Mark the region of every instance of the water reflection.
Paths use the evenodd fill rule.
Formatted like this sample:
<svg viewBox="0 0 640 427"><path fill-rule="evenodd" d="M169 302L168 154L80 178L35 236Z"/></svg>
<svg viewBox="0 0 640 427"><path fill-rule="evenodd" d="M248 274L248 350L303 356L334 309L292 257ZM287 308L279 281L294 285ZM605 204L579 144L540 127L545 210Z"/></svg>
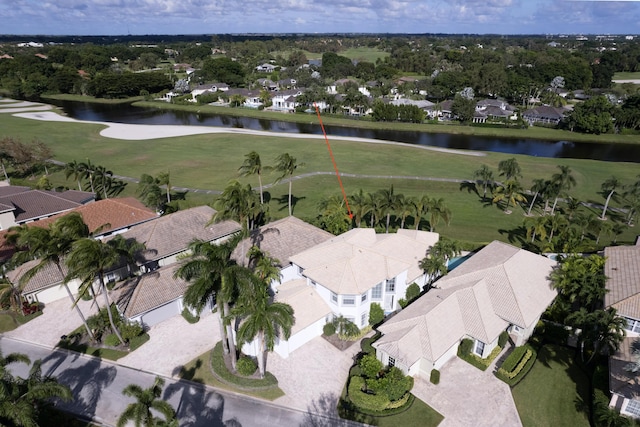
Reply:
<svg viewBox="0 0 640 427"><path fill-rule="evenodd" d="M556 142L527 139L516 139L462 135L428 133L424 132L350 128L331 126L324 126L329 136L343 136L379 139L446 148L495 152L557 158L575 158L640 163L640 145L626 144L584 143L561 141ZM243 117L237 117L180 111L133 107L129 105L96 104L66 101L53 102L62 108L71 117L81 120L114 122L134 124L215 126L290 133L321 134L322 131L314 115L309 115L309 123L293 123L281 121Z"/></svg>

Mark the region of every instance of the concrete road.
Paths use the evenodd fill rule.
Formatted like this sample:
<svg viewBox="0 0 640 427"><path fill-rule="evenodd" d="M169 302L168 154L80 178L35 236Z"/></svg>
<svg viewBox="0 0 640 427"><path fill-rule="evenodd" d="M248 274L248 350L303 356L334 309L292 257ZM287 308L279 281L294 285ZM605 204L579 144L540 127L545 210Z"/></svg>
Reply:
<svg viewBox="0 0 640 427"><path fill-rule="evenodd" d="M115 364L92 357L57 349L53 349L6 337L0 337L0 348L5 356L14 352L27 354L32 361L39 359L43 360L43 374L55 376L60 382L69 386L75 398L72 402L60 404L62 409L81 416L91 418L104 425L114 425L122 412L133 399L122 395L122 391L128 384L137 384L144 388L149 387L154 381L155 375ZM181 426L233 427L314 426L355 426L360 424L333 419L320 413L313 413L293 410L257 399L222 391L195 383L165 378L166 382L162 398L170 403L176 410ZM14 375L27 376L29 367L22 364L11 365ZM314 409L324 406L322 401Z"/></svg>

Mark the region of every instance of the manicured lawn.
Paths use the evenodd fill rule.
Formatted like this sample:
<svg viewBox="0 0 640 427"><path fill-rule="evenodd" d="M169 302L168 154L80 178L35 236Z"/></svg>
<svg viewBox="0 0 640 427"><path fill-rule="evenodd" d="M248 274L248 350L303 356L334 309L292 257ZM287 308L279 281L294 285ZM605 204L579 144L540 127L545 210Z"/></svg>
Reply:
<svg viewBox="0 0 640 427"><path fill-rule="evenodd" d="M11 311L2 311L0 314L0 333L8 332L42 314L41 311L27 316L23 316L22 314Z"/></svg>
<svg viewBox="0 0 640 427"><path fill-rule="evenodd" d="M355 59L359 61L364 61L374 63L376 63L377 58L381 60L391 55L389 52L385 52L376 48L364 47L354 47L337 53L350 59Z"/></svg>
<svg viewBox="0 0 640 427"><path fill-rule="evenodd" d="M388 417L373 417L374 425L381 427L435 427L445 418L439 413L416 397L410 409L402 413Z"/></svg>
<svg viewBox="0 0 640 427"><path fill-rule="evenodd" d="M573 349L552 345L546 345L539 352L537 361L529 373L512 391L513 396L522 422L524 427L545 427L570 426L574 427L589 426L588 415L588 406L590 401L588 380L587 376L573 361Z"/></svg>
<svg viewBox="0 0 640 427"><path fill-rule="evenodd" d="M241 135L202 135L139 141L124 141L100 137L101 125L45 122L17 118L0 113L0 136L15 136L24 141L38 139L50 144L57 160L65 161L90 159L123 176L138 177L144 173L155 175L170 170L173 186L220 190L224 189L230 179L238 179L237 170L247 153L254 150L260 153L264 165L273 164L276 155L287 152L306 164L296 173L329 172L333 169L324 141ZM628 183L635 181L638 169L638 164L572 159L553 159L488 152L482 157L437 152L408 145L387 145L331 140L331 144L340 172L354 174L432 177L455 179L470 179L481 164L487 164L497 176L497 165L502 160L515 156L522 168L526 189L534 178L548 178L558 171L557 165L570 165L577 183L570 193L581 201L603 203L605 198L599 194L600 184L614 173L622 181ZM394 185L395 192L411 195L427 194L431 197L442 197L453 213L450 227L440 225L435 229L446 236L480 243L497 239L508 241L510 233L523 223L522 209L515 209L511 215L506 215L495 206L484 206L477 195L468 192L457 183L400 179L345 178L343 180L347 194L352 194L361 189L371 192ZM293 192L298 201L294 213L301 218L312 219L317 216L317 204L323 197L340 194L336 176L316 176L294 181ZM287 216L285 201L289 185L281 183L267 191L271 194L270 215L275 219ZM213 196L188 193L186 206L213 202ZM73 186L59 171L50 178L55 185ZM130 183L122 195L135 195L136 184ZM634 230L628 230L617 241L631 241ZM272 184L277 175L267 173L262 180ZM239 179L257 187L257 177ZM606 236L601 244L609 242Z"/></svg>
<svg viewBox="0 0 640 427"><path fill-rule="evenodd" d="M179 374L181 378L195 382L234 392L248 395L265 399L272 401L284 395L281 389L276 387L272 389L253 391L248 391L235 388L216 379L212 373L211 368L211 350L199 356L185 365Z"/></svg>
<svg viewBox="0 0 640 427"><path fill-rule="evenodd" d="M640 72L616 72L613 77L612 80L623 80L640 79Z"/></svg>

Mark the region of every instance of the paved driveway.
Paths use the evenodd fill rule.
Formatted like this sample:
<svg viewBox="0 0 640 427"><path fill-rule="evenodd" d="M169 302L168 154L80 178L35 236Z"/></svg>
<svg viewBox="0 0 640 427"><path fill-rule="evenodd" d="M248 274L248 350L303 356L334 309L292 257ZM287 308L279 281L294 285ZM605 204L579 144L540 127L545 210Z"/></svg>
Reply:
<svg viewBox="0 0 640 427"><path fill-rule="evenodd" d="M445 417L439 427L458 427L463 426L486 427L517 427L522 425L509 387L493 375L493 365L483 372L457 357L447 363L441 370L441 376L439 385L433 385L429 381L420 378L416 379L413 391L414 395L419 398L439 412Z"/></svg>

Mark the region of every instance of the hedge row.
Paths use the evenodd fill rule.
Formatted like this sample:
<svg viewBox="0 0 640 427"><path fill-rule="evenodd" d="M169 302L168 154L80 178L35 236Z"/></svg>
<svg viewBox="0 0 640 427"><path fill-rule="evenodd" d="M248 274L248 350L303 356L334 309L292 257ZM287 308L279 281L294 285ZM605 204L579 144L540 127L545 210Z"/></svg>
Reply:
<svg viewBox="0 0 640 427"><path fill-rule="evenodd" d="M481 358L476 355L471 353L473 342L468 339L463 339L460 344L458 348L458 357L481 370L485 371L494 359L495 359L502 349L502 348L498 346L494 348L494 349L487 358Z"/></svg>
<svg viewBox="0 0 640 427"><path fill-rule="evenodd" d="M515 357L513 358L517 360L516 366L510 371L504 370L504 365L506 364L507 360L503 363L503 367L499 368L495 375L500 379L512 387L519 383L531 369L535 363L537 356L537 351L530 344L525 344L524 346L515 348L523 348L525 349L519 360ZM516 352L515 351L508 357L510 357ZM510 365L514 364L510 361Z"/></svg>
<svg viewBox="0 0 640 427"><path fill-rule="evenodd" d="M214 374L219 380L227 384L246 390L263 390L278 387L278 380L270 373L266 371L264 379L259 379L247 378L235 375L227 369L224 358L221 342L218 342L212 351L211 356L211 367Z"/></svg>
<svg viewBox="0 0 640 427"><path fill-rule="evenodd" d="M388 415L390 410L402 408L408 403L411 396L411 392L406 392L401 398L395 401L390 401L386 395L382 393L376 394L370 394L362 391L365 387L365 379L362 377L352 377L349 382L348 391L348 397L351 402L359 410L366 414L375 416Z"/></svg>
<svg viewBox="0 0 640 427"><path fill-rule="evenodd" d="M183 317L188 323L193 324L197 323L200 319L200 315L193 315L189 309L185 307L181 313Z"/></svg>

